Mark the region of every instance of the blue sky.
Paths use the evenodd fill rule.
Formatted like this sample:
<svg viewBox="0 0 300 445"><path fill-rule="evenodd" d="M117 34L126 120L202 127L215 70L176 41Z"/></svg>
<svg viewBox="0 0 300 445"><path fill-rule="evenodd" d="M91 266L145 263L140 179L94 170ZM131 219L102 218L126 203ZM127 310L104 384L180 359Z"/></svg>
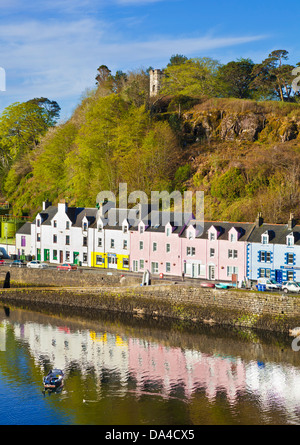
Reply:
<svg viewBox="0 0 300 445"><path fill-rule="evenodd" d="M289 63L294 64L300 61L299 31L300 15L300 3L296 0L253 0L249 2L232 0L20 0L0 0L0 66L6 71L6 91L0 91L0 113L8 105L41 96L57 101L62 108L61 116L64 120L69 117L86 90L94 87L97 68L104 63L113 73L117 70L128 71L147 67L163 68L173 54L182 54L188 57L211 57L223 63L242 57L249 57L255 62L260 62L274 49L286 49L289 53Z"/></svg>

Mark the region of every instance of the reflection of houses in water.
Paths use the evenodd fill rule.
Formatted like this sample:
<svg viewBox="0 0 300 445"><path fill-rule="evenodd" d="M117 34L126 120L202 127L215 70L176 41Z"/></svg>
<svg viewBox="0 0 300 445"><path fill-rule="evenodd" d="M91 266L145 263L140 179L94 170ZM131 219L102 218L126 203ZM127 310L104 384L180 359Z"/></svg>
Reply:
<svg viewBox="0 0 300 445"><path fill-rule="evenodd" d="M264 363L252 361L246 365L246 373L247 391L258 397L259 403L262 409L267 412L267 410L275 406L280 406L289 412L289 414L298 416L298 420L299 422L300 408L300 373L299 369L291 365L272 363Z"/></svg>
<svg viewBox="0 0 300 445"><path fill-rule="evenodd" d="M88 375L93 368L96 377L100 379L104 368L109 371L118 372L119 379L123 382L127 382L128 358L128 348L127 344L120 336L107 333L96 333L92 331L85 330L79 331L71 331L66 327L57 327L50 325L44 325L36 323L28 323L26 324L14 324L14 329L16 337L27 342L38 366L43 367L44 362L49 361L51 367L67 370L72 366L78 367L83 375Z"/></svg>
<svg viewBox="0 0 300 445"><path fill-rule="evenodd" d="M124 339L123 337L105 332L99 332L84 330L71 331L67 326L55 327L49 324L28 323L22 324L12 323L16 338L27 343L37 364L44 372L43 365L47 362L53 367L61 368L67 371L73 366L79 368L83 376L88 376L93 368L97 384L101 385L101 377L107 372L115 378L122 386L122 390L126 394L128 382L136 382L137 394L148 392L160 394L167 397L180 394L189 397L197 391L204 391L209 400L214 400L219 392L225 393L229 402L233 404L238 400L239 394L252 394L257 400L262 409L266 411L277 405L294 415L300 412L300 370L296 366L273 363L261 363L254 361L246 362L239 358L204 354L199 351L166 346L135 338ZM1 321L2 328L0 342L5 349L6 337L5 322Z"/></svg>
<svg viewBox="0 0 300 445"><path fill-rule="evenodd" d="M180 348L170 348L161 346L136 339L129 339L129 362L130 372L136 380L138 388L142 391L147 386L149 381L155 382L157 386L162 388L164 394L168 394L173 391L179 388L183 388L185 396L190 396L197 390L205 389L207 395L210 399L214 399L219 391L224 391L230 401L234 402L237 395L237 391L245 389L246 385L245 376L245 368L241 359L237 359L217 357L190 350L183 350Z"/></svg>

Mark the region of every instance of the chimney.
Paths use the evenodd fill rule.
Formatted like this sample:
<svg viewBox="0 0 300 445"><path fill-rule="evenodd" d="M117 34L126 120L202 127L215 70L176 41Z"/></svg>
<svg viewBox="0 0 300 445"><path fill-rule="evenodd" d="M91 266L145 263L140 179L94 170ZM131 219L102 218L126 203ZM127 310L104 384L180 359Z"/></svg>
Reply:
<svg viewBox="0 0 300 445"><path fill-rule="evenodd" d="M290 213L290 218L288 222L288 230L292 230L295 224L294 215L293 213Z"/></svg>
<svg viewBox="0 0 300 445"><path fill-rule="evenodd" d="M257 228L261 226L263 224L264 220L263 220L261 212L259 212L255 221L255 224Z"/></svg>
<svg viewBox="0 0 300 445"><path fill-rule="evenodd" d="M48 201L48 198L47 200L43 202L43 208L42 206L43 210L46 210L50 205L51 207L52 203Z"/></svg>

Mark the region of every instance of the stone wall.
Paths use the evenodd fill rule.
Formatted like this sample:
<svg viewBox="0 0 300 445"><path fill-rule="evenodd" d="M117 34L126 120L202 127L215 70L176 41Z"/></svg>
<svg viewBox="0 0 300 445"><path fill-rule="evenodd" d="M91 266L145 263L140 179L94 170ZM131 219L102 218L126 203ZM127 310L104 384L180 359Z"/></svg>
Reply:
<svg viewBox="0 0 300 445"><path fill-rule="evenodd" d="M68 272L59 272L55 270L45 270L11 269L11 280L23 283L34 287L27 290L13 288L0 290L0 301L7 303L25 304L25 306L40 309L51 306L57 309L64 307L79 309L83 311L94 310L122 312L140 317L146 316L153 317L167 317L190 323L203 323L235 326L275 331L288 333L290 329L300 326L300 296L283 294L242 290L227 290L203 288L180 282L171 284L166 282L145 287L140 286L140 278L128 276L121 278L120 274L107 275L107 271L80 270ZM4 277L6 269L1 269ZM54 288L45 288L52 285Z"/></svg>

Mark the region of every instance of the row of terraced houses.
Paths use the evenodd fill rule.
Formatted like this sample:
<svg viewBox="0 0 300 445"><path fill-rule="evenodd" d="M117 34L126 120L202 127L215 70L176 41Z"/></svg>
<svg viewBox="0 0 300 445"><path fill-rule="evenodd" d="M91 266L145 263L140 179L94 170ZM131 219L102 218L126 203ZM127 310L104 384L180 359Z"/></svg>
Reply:
<svg viewBox="0 0 300 445"><path fill-rule="evenodd" d="M58 264L65 262L77 263L83 266L139 272L148 271L152 274L180 277L184 276L214 281L233 281L256 280L261 277L268 277L280 282L288 280L300 281L300 226L296 225L292 215L287 223L279 225L265 223L259 213L255 222L244 223L228 222L204 222L200 231L201 223L196 221L193 214L184 214L179 223L171 212L168 216L168 221L164 219L166 215L162 212L141 204L134 209L115 209L111 203L107 202L97 208L85 208L69 207L66 202L60 202L56 207L46 201L33 222L27 223L16 233L16 248L19 255L31 255L38 260ZM107 219L108 214L113 216Z"/></svg>

